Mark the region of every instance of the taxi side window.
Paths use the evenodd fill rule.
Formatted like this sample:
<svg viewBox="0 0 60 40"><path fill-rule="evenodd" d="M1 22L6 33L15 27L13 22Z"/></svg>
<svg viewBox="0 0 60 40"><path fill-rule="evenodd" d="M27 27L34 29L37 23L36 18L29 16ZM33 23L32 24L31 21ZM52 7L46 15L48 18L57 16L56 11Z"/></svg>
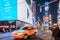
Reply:
<svg viewBox="0 0 60 40"><path fill-rule="evenodd" d="M28 27L25 27L25 29L28 29Z"/></svg>
<svg viewBox="0 0 60 40"><path fill-rule="evenodd" d="M26 28L27 27L22 27L18 30L25 30Z"/></svg>

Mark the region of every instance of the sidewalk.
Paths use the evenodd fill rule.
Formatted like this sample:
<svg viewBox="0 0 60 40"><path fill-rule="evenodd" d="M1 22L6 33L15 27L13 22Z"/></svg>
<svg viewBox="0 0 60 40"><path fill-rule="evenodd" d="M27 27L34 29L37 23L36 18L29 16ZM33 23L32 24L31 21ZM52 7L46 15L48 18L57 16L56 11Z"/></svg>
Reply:
<svg viewBox="0 0 60 40"><path fill-rule="evenodd" d="M6 32L8 33L0 33L0 40L2 38L11 37L11 32Z"/></svg>
<svg viewBox="0 0 60 40"><path fill-rule="evenodd" d="M36 33L37 37L39 37L44 40L52 40L52 32L49 30L38 30L38 31L37 35Z"/></svg>

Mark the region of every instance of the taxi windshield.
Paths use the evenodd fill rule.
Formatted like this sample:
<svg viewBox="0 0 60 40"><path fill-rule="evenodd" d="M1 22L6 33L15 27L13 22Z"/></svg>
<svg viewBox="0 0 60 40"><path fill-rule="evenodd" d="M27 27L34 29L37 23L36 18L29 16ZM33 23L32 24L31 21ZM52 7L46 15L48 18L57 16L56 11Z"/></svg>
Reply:
<svg viewBox="0 0 60 40"><path fill-rule="evenodd" d="M25 27L20 27L19 30L25 30Z"/></svg>

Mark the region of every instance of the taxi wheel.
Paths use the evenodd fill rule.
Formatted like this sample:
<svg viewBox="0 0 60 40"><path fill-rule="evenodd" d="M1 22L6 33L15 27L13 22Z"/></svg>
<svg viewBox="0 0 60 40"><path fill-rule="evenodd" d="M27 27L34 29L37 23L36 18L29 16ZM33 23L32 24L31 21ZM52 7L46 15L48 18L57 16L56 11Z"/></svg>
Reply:
<svg viewBox="0 0 60 40"><path fill-rule="evenodd" d="M35 33L36 35L36 33L35 32L32 36L35 37L36 37Z"/></svg>
<svg viewBox="0 0 60 40"><path fill-rule="evenodd" d="M34 34L29 36L28 37L28 38L32 37L36 37L36 35Z"/></svg>
<svg viewBox="0 0 60 40"><path fill-rule="evenodd" d="M26 35L25 34L24 39L27 39L29 37Z"/></svg>
<svg viewBox="0 0 60 40"><path fill-rule="evenodd" d="M34 37L36 37L35 33L33 36Z"/></svg>
<svg viewBox="0 0 60 40"><path fill-rule="evenodd" d="M15 38L15 40L22 40L19 38Z"/></svg>

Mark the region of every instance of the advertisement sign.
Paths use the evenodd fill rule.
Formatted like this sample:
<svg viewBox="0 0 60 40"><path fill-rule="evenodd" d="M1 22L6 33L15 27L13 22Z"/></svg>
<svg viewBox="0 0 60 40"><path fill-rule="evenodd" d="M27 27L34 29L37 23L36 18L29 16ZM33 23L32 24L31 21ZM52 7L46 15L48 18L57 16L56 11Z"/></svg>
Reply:
<svg viewBox="0 0 60 40"><path fill-rule="evenodd" d="M59 24L60 22L60 13L57 17L58 21Z"/></svg>
<svg viewBox="0 0 60 40"><path fill-rule="evenodd" d="M44 16L43 19L44 22L48 22L49 21L49 17L48 16Z"/></svg>
<svg viewBox="0 0 60 40"><path fill-rule="evenodd" d="M50 13L49 18L49 20L52 20L52 15Z"/></svg>
<svg viewBox="0 0 60 40"><path fill-rule="evenodd" d="M36 12L36 2L34 0L32 3L32 11L34 15Z"/></svg>
<svg viewBox="0 0 60 40"><path fill-rule="evenodd" d="M5 28L9 28L9 26L0 26L0 28L3 27Z"/></svg>
<svg viewBox="0 0 60 40"><path fill-rule="evenodd" d="M32 11L29 5L31 4L28 4L26 0L12 0L14 1L10 0L0 0L0 21L7 21L14 20L18 20L32 24Z"/></svg>
<svg viewBox="0 0 60 40"><path fill-rule="evenodd" d="M17 6L16 3L17 5L17 0L11 1L13 0L0 0L0 21L11 20L16 20L17 18Z"/></svg>
<svg viewBox="0 0 60 40"><path fill-rule="evenodd" d="M20 20L24 22L26 22L32 24L32 11L26 1L27 0L18 0L18 8L17 6L18 10L18 20Z"/></svg>

